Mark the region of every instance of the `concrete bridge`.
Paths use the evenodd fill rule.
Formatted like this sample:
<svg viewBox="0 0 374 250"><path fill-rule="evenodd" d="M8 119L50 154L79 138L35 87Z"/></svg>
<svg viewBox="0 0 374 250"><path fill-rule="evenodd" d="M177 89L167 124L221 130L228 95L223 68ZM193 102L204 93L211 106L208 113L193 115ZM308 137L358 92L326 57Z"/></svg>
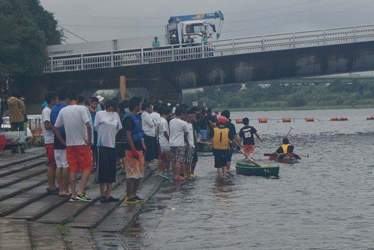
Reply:
<svg viewBox="0 0 374 250"><path fill-rule="evenodd" d="M204 44L166 46L156 50L145 48L121 51L117 50L49 57L45 70L45 75L32 81L33 91L28 91L31 99L40 101L47 89L54 89L58 86L66 85L78 92L90 88L118 88L119 76L126 75L128 87L144 87L149 90L151 98L157 98L175 101L181 99L181 90L185 88L202 87L206 86L268 80L295 77L307 77L343 73L374 70L374 25L282 34L226 40Z"/></svg>

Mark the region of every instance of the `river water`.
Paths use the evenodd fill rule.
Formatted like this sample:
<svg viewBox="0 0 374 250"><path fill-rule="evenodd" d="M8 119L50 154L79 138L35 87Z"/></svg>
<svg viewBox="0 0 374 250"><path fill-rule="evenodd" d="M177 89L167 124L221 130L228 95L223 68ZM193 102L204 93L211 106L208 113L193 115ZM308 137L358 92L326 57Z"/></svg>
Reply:
<svg viewBox="0 0 374 250"><path fill-rule="evenodd" d="M179 185L171 183L163 185L149 203L146 209L139 217L137 225L139 232L125 234L128 246L135 249L271 249L374 249L374 173L373 147L374 139L374 121L367 121L366 116L374 114L374 110L361 110L288 111L266 112L236 112L232 114L232 119L247 117L254 120L250 122L264 139L262 144L257 141L256 157L262 165L270 163L261 155L275 150L279 145L282 138L288 131L291 125L295 127L290 137L291 142L295 145L295 152L301 154L310 154L310 158L305 158L297 165L280 165L280 179L273 179L235 175L235 167L231 169L232 177L223 182L217 179L212 156L200 157L196 173L200 176L196 180ZM312 117L320 119L312 124L300 119L287 124L272 119L266 124L259 124L257 119L263 117L271 119ZM350 120L343 122L331 122L327 120L334 116L345 116ZM233 162L244 157L236 153ZM238 130L242 125L237 125Z"/></svg>

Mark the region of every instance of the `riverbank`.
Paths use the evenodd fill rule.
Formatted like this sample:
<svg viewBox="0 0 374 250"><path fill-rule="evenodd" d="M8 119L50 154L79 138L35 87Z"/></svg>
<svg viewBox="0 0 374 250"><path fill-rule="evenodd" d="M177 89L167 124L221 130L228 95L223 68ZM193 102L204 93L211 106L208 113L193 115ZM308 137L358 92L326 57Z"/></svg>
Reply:
<svg viewBox="0 0 374 250"><path fill-rule="evenodd" d="M285 106L279 107L265 107L267 106L262 107L258 107L238 108L220 108L220 110L224 110L227 109L231 111L281 111L302 110L332 110L337 109L335 110L344 109L374 109L374 105L333 105L329 106L312 106L292 107L283 107Z"/></svg>

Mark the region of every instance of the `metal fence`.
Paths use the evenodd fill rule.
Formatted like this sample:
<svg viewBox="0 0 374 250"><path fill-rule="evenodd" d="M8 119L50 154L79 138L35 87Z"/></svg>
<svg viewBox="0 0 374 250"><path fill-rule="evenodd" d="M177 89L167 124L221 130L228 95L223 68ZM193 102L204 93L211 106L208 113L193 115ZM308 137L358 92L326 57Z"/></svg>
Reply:
<svg viewBox="0 0 374 250"><path fill-rule="evenodd" d="M331 29L271 35L242 38L212 42L205 44L198 43L186 45L187 44L165 46L155 49L149 48L145 48L117 51L112 51L67 55L69 56L49 57L49 58L44 70L45 73L63 72L127 66L180 61L234 55L261 52L301 48L332 45L370 41L374 41L374 25Z"/></svg>

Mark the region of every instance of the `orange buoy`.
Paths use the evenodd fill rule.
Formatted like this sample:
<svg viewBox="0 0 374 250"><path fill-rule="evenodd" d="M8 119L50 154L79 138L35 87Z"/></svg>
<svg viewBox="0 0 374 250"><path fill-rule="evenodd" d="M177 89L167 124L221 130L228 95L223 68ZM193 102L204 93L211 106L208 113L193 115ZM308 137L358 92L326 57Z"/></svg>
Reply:
<svg viewBox="0 0 374 250"><path fill-rule="evenodd" d="M346 117L341 117L340 116L339 121L348 121L348 118Z"/></svg>
<svg viewBox="0 0 374 250"><path fill-rule="evenodd" d="M330 118L330 121L338 121L339 120L338 117L334 117Z"/></svg>
<svg viewBox="0 0 374 250"><path fill-rule="evenodd" d="M259 121L259 123L267 123L268 119L267 121L267 118L260 118Z"/></svg>
<svg viewBox="0 0 374 250"><path fill-rule="evenodd" d="M236 120L236 124L242 124L243 123L243 119L236 119L235 122Z"/></svg>
<svg viewBox="0 0 374 250"><path fill-rule="evenodd" d="M291 118L283 118L282 121L283 123L287 123L291 122Z"/></svg>
<svg viewBox="0 0 374 250"><path fill-rule="evenodd" d="M374 120L374 116L367 116L366 120Z"/></svg>
<svg viewBox="0 0 374 250"><path fill-rule="evenodd" d="M306 120L304 121L309 122L314 122L314 118L312 117L308 117L304 119Z"/></svg>

